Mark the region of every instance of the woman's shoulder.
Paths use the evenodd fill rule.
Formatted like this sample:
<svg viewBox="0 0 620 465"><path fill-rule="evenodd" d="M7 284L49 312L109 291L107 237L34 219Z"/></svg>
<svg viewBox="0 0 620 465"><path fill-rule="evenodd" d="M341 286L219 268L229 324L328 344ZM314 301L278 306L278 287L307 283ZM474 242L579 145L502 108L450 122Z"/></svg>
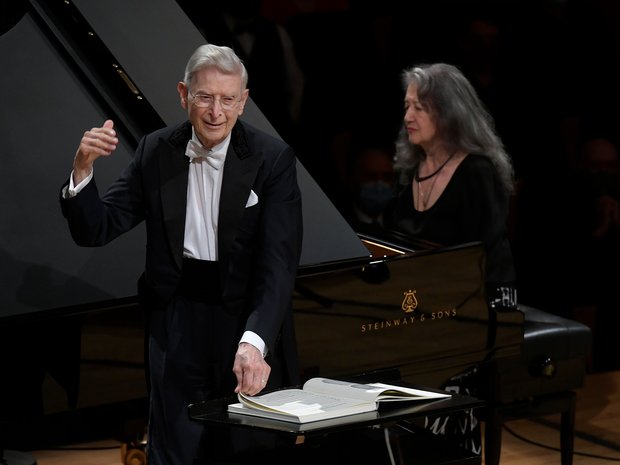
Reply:
<svg viewBox="0 0 620 465"><path fill-rule="evenodd" d="M465 166L474 167L492 167L493 163L489 157L483 154L473 152L464 157L463 163Z"/></svg>
<svg viewBox="0 0 620 465"><path fill-rule="evenodd" d="M464 159L458 168L453 178L457 179L456 184L464 184L468 186L476 191L480 191L495 190L499 188L500 182L499 176L496 168L490 158L479 153L470 153Z"/></svg>
<svg viewBox="0 0 620 465"><path fill-rule="evenodd" d="M464 158L459 167L460 171L470 177L472 176L477 178L481 177L486 178L492 178L496 177L496 170L491 159L489 157L479 153L470 153Z"/></svg>

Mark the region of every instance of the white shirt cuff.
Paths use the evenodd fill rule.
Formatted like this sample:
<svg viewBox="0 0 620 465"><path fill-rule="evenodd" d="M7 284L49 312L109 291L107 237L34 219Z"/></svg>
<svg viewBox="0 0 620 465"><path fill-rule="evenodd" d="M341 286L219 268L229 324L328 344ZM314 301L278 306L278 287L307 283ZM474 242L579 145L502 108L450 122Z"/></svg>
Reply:
<svg viewBox="0 0 620 465"><path fill-rule="evenodd" d="M90 182L93 177L93 172L91 169L89 176L83 180L76 186L74 186L73 179L73 171L71 172L69 180L69 185L63 191L63 198L70 198L75 196Z"/></svg>
<svg viewBox="0 0 620 465"><path fill-rule="evenodd" d="M251 331L245 331L240 341L240 342L245 342L251 344L259 350L263 356L263 359L266 355L266 346L262 338L255 333Z"/></svg>

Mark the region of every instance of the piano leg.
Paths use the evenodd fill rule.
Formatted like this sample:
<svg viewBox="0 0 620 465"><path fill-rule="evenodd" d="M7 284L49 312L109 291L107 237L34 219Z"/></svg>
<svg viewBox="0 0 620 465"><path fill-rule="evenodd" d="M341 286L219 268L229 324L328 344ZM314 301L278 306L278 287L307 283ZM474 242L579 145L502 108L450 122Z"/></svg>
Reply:
<svg viewBox="0 0 620 465"><path fill-rule="evenodd" d="M573 391L568 394L568 402L566 410L562 411L561 416L561 428L560 432L561 438L560 437L561 447L561 465L572 465L573 461L574 447L575 421L576 409L576 395Z"/></svg>

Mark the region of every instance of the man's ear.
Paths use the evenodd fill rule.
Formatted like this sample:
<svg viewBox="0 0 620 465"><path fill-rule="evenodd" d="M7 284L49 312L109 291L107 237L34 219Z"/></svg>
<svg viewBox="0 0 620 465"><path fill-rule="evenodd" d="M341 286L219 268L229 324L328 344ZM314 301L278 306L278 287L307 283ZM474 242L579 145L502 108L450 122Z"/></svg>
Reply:
<svg viewBox="0 0 620 465"><path fill-rule="evenodd" d="M183 83L182 81L177 84L177 88L180 98L181 105L183 109L187 110L188 106L188 91L187 87L184 82Z"/></svg>
<svg viewBox="0 0 620 465"><path fill-rule="evenodd" d="M239 106L238 113L240 115L243 113L245 105L249 96L249 89L246 88L242 93Z"/></svg>

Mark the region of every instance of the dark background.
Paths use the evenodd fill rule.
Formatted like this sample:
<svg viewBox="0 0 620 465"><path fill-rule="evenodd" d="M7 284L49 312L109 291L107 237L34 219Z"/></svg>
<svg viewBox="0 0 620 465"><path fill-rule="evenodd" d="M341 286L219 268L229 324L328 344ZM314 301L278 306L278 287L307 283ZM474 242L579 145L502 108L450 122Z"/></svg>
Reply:
<svg viewBox="0 0 620 465"><path fill-rule="evenodd" d="M592 136L603 136L617 146L619 91L616 70L620 53L620 4L613 0L494 0L486 2L468 0L394 1L369 2L338 0L328 1L228 0L219 5L209 1L177 0L208 42L232 46L243 56L240 45L225 26L222 7L253 22L250 31L259 34L254 55L243 57L250 72L250 96L279 134L294 147L303 165L345 215L352 153L364 146L391 146L401 125L403 92L400 81L401 70L417 63L445 61L459 66L474 85L494 117L499 132L516 165L517 185L509 226L517 267L520 301L546 311L585 322L593 329L595 340L591 370L620 369L615 341L620 305L615 289L619 281L618 239L594 250L590 238L581 233L587 214L576 208L575 198L583 194L585 186L574 180L580 144ZM66 115L89 122L102 120L107 110L90 101L88 89L70 79L71 107L60 92L55 105L43 105L38 97L67 73L52 55L45 63L33 62L28 54L8 62L8 52L0 57L3 66L18 67L24 78L17 86L0 77L2 104L12 103L17 112L0 111L0 130L2 134L0 204L7 207L0 224L0 233L18 248L0 244L0 303L13 302L12 289L19 289L15 307L0 309L4 314L24 314L47 308L69 306L94 299L105 301L133 295L143 250L133 246L132 238L101 250L76 250L59 214L55 186L65 177L80 134L58 132ZM7 326L0 335L0 349L10 364L2 370L19 374L8 381L32 377L35 392L22 394L37 399L40 382L45 375L41 354L62 356L63 361L101 366L111 354L102 352L101 334L85 329L105 327L105 337L122 337L124 331L137 331L126 338L139 342L140 315L119 307L116 320L91 323L78 318L52 324L46 320L29 323L22 333ZM140 344L117 356L123 363L125 388L142 384L142 356ZM28 2L0 0L0 35L11 29L24 15ZM132 153L133 140L122 133L120 155L110 167L98 169L100 180L111 180ZM277 30L287 33L302 78L290 81ZM63 148L56 158L29 159L33 152L45 154L46 142L36 124L53 133ZM75 372L64 364L56 375L68 385L76 385ZM32 162L27 178L11 176L18 162ZM299 110L289 115L290 87L301 97ZM39 199L28 197L32 185L52 186ZM31 36L24 50L35 50L46 38ZM120 265L131 279L121 280L114 270ZM36 122L15 132L15 121ZM93 380L105 388L104 381L93 368ZM4 36L1 52L15 46ZM71 407L78 392L66 392ZM36 283L40 292L32 293L27 283ZM25 199L36 202L36 217ZM58 70L42 77L40 68ZM82 368L83 385L89 373ZM30 404L35 413L43 406ZM103 317L89 314L87 321ZM16 347L24 357L14 357ZM37 258L49 257L47 265ZM141 388L133 396L144 396Z"/></svg>

